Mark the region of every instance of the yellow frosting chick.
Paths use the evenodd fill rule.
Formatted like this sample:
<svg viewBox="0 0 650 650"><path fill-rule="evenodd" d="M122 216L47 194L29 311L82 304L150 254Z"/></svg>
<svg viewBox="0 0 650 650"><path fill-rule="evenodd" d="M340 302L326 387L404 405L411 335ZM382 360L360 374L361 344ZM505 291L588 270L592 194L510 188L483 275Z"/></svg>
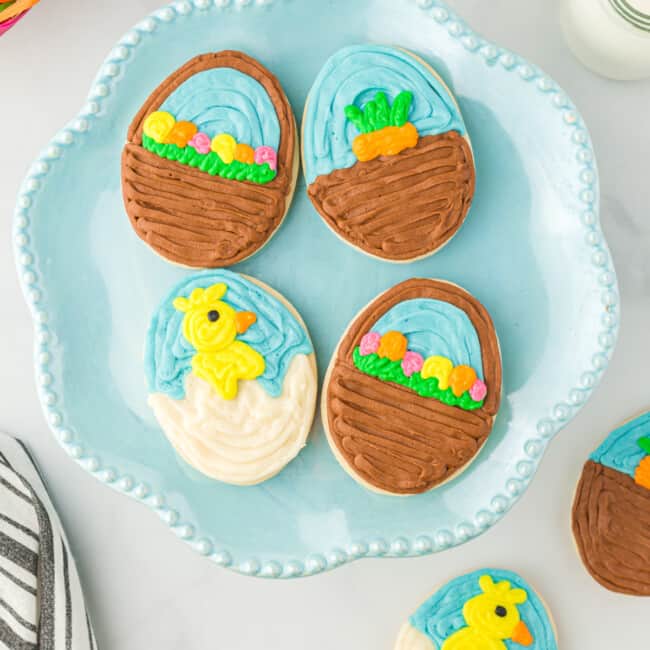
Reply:
<svg viewBox="0 0 650 650"><path fill-rule="evenodd" d="M530 646L534 641L526 624L521 620L517 605L527 601L527 593L521 589L512 589L508 580L495 584L490 576L484 575L478 581L483 593L468 600L463 607L463 616L467 625L450 636L442 645L441 650L508 650L503 639L508 639L524 646Z"/></svg>
<svg viewBox="0 0 650 650"><path fill-rule="evenodd" d="M265 368L265 362L263 357L246 343L236 340L237 335L245 332L258 319L253 312L237 312L229 305L221 300L227 290L226 284L218 283L206 289L197 288L193 290L189 298L181 297L176 298L173 303L174 307L185 314L182 326L184 337L198 350L191 361L194 374L211 384L223 399L231 400L237 396L238 380L251 380L263 375Z"/></svg>

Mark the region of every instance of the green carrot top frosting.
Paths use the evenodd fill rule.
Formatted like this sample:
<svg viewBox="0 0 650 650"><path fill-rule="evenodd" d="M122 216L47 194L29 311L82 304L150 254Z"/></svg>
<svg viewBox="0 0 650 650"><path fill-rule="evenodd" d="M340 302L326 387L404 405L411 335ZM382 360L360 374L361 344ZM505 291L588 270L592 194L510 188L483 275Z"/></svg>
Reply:
<svg viewBox="0 0 650 650"><path fill-rule="evenodd" d="M396 97L391 108L385 92L377 92L374 100L369 101L362 110L354 104L346 105L345 112L347 119L351 121L360 133L370 133L390 126L401 127L407 122L413 97L412 93L408 91L402 91Z"/></svg>
<svg viewBox="0 0 650 650"><path fill-rule="evenodd" d="M637 441L637 443L642 450L648 454L650 454L650 436L646 436L641 438Z"/></svg>

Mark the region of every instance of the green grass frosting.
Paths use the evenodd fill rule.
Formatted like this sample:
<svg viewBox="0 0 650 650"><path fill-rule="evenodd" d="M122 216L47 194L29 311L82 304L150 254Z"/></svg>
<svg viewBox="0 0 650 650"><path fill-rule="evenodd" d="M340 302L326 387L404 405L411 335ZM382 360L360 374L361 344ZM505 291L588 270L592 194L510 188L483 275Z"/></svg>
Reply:
<svg viewBox="0 0 650 650"><path fill-rule="evenodd" d="M159 143L149 136L143 135L143 147L149 151L163 158L196 168L211 175L233 180L248 181L260 184L268 183L276 177L276 171L272 170L268 163L260 165L254 163L250 164L234 160L230 163L224 163L220 157L213 151L203 155L189 145L183 148L171 143Z"/></svg>
<svg viewBox="0 0 650 650"><path fill-rule="evenodd" d="M361 355L359 347L355 347L353 354L353 361L356 368L365 374L375 377L383 381L389 381L407 387L423 397L436 399L441 402L450 406L456 406L466 410L475 410L483 406L484 400L478 402L473 400L468 391L457 397L450 388L440 390L438 380L434 377L423 379L420 372L415 372L409 377L404 374L401 365L401 361L392 361L387 358L383 358L375 353Z"/></svg>

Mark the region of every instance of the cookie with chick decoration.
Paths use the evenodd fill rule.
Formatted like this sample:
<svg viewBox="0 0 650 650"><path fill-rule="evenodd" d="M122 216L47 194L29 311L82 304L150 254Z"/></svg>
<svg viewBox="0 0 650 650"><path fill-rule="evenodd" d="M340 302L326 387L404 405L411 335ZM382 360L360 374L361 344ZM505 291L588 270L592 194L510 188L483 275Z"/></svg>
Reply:
<svg viewBox="0 0 650 650"><path fill-rule="evenodd" d="M517 574L506 570L484 569L456 578L438 590L422 604L402 627L395 646L395 650L512 650L527 648L531 650L557 650L556 634L553 622L543 602L532 588Z"/></svg>
<svg viewBox="0 0 650 650"><path fill-rule="evenodd" d="M191 275L174 287L155 312L148 331L145 349L145 367L150 405L161 428L180 457L206 476L235 485L253 485L267 480L283 469L304 447L314 416L317 386L315 355L307 329L297 312L281 295L259 281L223 269Z"/></svg>

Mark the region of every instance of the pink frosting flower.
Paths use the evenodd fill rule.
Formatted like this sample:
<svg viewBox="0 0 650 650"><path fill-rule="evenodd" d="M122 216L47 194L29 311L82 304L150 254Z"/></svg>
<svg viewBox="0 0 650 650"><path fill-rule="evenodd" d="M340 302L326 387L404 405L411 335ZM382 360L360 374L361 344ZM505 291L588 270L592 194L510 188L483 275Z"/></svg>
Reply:
<svg viewBox="0 0 650 650"><path fill-rule="evenodd" d="M208 154L211 150L211 138L206 134L201 132L197 132L192 138L189 142L188 145L193 147L198 153L203 154Z"/></svg>
<svg viewBox="0 0 650 650"><path fill-rule="evenodd" d="M362 337L360 344L360 355L365 356L377 352L381 341L381 335L376 332L369 332Z"/></svg>
<svg viewBox="0 0 650 650"><path fill-rule="evenodd" d="M268 162L270 168L275 171L277 168L277 156L276 152L272 147L268 146L260 146L255 149L254 160L256 164L261 165Z"/></svg>
<svg viewBox="0 0 650 650"><path fill-rule="evenodd" d="M487 391L487 387L485 383L481 380L477 379L469 390L470 396L473 400L477 402L482 401L486 397Z"/></svg>
<svg viewBox="0 0 650 650"><path fill-rule="evenodd" d="M411 351L407 351L402 360L401 366L404 373L408 378L414 373L422 369L424 361L423 357L419 353Z"/></svg>

